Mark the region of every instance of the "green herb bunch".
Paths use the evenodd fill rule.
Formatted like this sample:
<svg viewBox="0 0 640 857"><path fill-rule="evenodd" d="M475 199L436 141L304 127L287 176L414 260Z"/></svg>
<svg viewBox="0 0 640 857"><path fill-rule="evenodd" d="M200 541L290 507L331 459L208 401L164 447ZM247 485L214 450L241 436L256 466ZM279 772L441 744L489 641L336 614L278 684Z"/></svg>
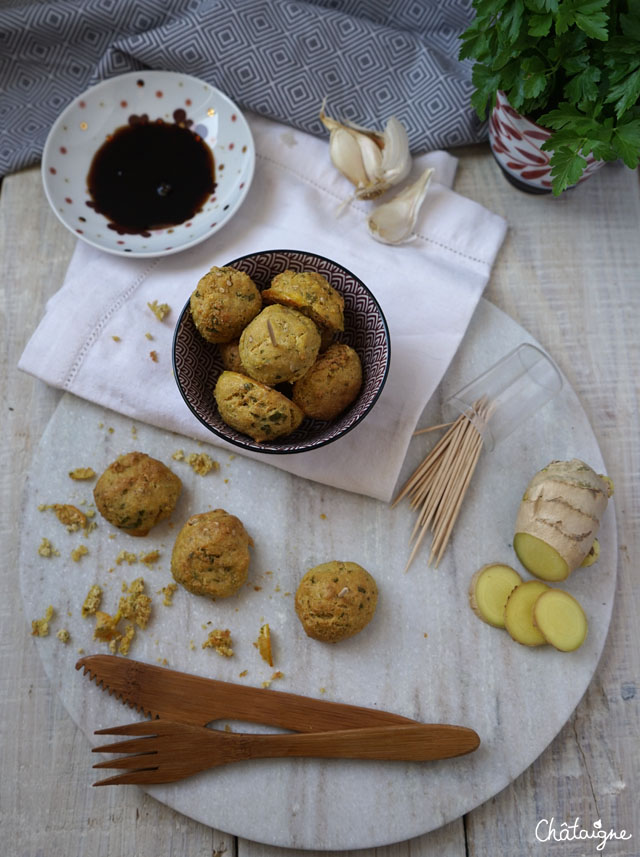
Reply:
<svg viewBox="0 0 640 857"><path fill-rule="evenodd" d="M472 0L477 16L461 37L460 59L475 58L472 79L475 89L470 101L481 119L494 107L497 90L504 91L514 109L553 132L542 148L553 153L551 159L553 193L557 195L578 181L586 165L585 157L591 153L597 160L612 161L621 158L629 168L637 168L640 156L640 0Z"/></svg>

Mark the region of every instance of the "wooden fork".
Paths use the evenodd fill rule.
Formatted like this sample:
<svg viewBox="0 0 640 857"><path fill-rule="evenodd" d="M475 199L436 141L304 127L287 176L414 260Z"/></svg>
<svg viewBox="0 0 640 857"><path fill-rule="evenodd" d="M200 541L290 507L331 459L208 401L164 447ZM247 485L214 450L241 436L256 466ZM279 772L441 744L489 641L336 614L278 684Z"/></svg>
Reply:
<svg viewBox="0 0 640 857"><path fill-rule="evenodd" d="M165 720L154 720L98 730L95 734L142 736L134 739L94 748L93 752L135 754L98 763L93 767L99 769L129 769L125 772L95 783L99 785L167 783L183 779L213 766L250 759L300 756L322 758L417 761L442 759L466 754L476 749L480 742L478 735L467 727L435 724L423 724L371 727L312 733L284 734L234 733Z"/></svg>

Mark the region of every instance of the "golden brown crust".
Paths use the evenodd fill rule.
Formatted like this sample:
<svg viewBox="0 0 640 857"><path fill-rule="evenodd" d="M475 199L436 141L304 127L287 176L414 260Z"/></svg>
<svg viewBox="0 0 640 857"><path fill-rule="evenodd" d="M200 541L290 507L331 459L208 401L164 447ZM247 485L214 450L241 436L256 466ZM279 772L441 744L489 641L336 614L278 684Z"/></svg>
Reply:
<svg viewBox="0 0 640 857"><path fill-rule="evenodd" d="M249 551L250 539L242 523L238 518L221 509L191 516L177 536L172 553L171 568L174 579L192 593L214 599L228 597L235 594L247 580L250 558Z"/></svg>
<svg viewBox="0 0 640 857"><path fill-rule="evenodd" d="M244 329L239 339L239 355L246 374L258 381L271 386L290 381L292 382L303 376L314 363L319 351L321 339L317 326L307 317L294 309L279 305L266 306Z"/></svg>
<svg viewBox="0 0 640 857"><path fill-rule="evenodd" d="M153 526L171 515L180 495L182 486L180 479L163 463L141 452L136 451L120 456L111 463L99 478L94 488L94 501L101 515L114 526L134 536L146 536Z"/></svg>
<svg viewBox="0 0 640 857"><path fill-rule="evenodd" d="M345 410L356 398L362 385L362 366L357 352L346 344L336 343L329 347L325 353L320 355L309 371L293 385L293 400L308 417L320 420L332 420Z"/></svg>
<svg viewBox="0 0 640 857"><path fill-rule="evenodd" d="M378 591L374 578L359 564L334 560L317 566L308 571L301 580L295 596L295 610L308 637L325 642L337 642L357 634L372 620L377 605Z"/></svg>
<svg viewBox="0 0 640 857"><path fill-rule="evenodd" d="M197 330L208 342L223 343L238 338L242 330L260 311L262 304L261 295L255 284L248 275L229 266L221 267L214 266L199 281L190 298L190 311Z"/></svg>
<svg viewBox="0 0 640 857"><path fill-rule="evenodd" d="M326 278L317 272L311 271L296 272L291 270L287 270L273 278L270 288L262 292L263 300L267 303L278 303L296 309L310 318L332 338L335 332L344 330L344 300L341 294L331 286Z"/></svg>
<svg viewBox="0 0 640 857"><path fill-rule="evenodd" d="M259 443L287 435L294 431L301 423L304 415L297 405L279 392L240 373L225 371L219 377L215 387L214 394L221 418L231 427L247 435Z"/></svg>

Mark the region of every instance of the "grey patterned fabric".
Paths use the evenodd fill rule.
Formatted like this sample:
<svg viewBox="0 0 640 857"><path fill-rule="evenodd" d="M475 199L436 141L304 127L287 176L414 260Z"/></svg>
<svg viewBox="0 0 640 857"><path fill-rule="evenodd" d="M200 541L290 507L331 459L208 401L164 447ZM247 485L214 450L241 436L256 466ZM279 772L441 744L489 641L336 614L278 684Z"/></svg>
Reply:
<svg viewBox="0 0 640 857"><path fill-rule="evenodd" d="M394 114L407 126L414 153L483 140L487 132L468 106L472 89L470 64L457 62L458 37L472 17L471 0L189 0L60 0L0 3L0 176L38 161L51 124L66 105L89 86L106 77L145 67L178 71L200 77L229 95L240 106L315 134L326 133L318 119L319 106L326 95L329 114L375 128Z"/></svg>

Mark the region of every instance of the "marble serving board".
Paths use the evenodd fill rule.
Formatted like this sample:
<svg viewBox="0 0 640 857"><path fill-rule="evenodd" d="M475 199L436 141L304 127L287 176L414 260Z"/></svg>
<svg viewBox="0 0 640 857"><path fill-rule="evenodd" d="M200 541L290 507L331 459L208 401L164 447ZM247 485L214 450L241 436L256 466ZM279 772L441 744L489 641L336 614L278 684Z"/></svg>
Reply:
<svg viewBox="0 0 640 857"><path fill-rule="evenodd" d="M352 849L385 845L425 833L466 813L504 788L534 761L564 725L589 684L605 642L614 599L617 549L614 507L610 502L599 535L603 553L597 565L577 571L563 586L581 601L591 623L585 645L572 655L546 648L528 649L478 620L468 607L467 588L474 570L490 560L511 563L525 576L512 550L512 529L518 504L530 476L552 459L578 457L606 473L600 450L577 396L566 382L561 394L493 452L483 452L446 555L437 569L427 566L428 539L408 573L403 573L414 514L404 502L394 509L381 502L300 479L275 468L141 424L65 394L43 436L27 482L23 512L20 576L27 621L41 617L49 604L57 611L48 637L34 639L47 673L72 717L95 747L94 730L140 718L74 670L79 654L107 651L106 644L92 641L93 620L81 618L81 605L92 583L104 587L103 610L115 612L123 585L142 575L153 598L153 618L132 644L129 657L202 675L259 687L278 669L283 675L270 686L315 697L387 709L426 722L447 722L473 727L481 737L481 747L468 757L432 763L386 763L331 760L265 760L235 764L207 772L177 784L149 788L148 792L174 809L215 828L263 843L302 849ZM43 505L63 503L92 506L92 483L70 481L68 471L90 466L99 474L118 454L139 449L166 462L183 479L184 491L172 519L141 540L119 533L96 515L98 527L86 536L68 532ZM176 533L190 514L221 507L241 518L254 541L249 580L238 596L213 602L178 589L169 607L157 592L171 582L170 555ZM294 592L306 569L333 558L358 562L375 575L380 593L377 615L360 635L333 646L306 638L294 612ZM530 336L514 322L483 299L455 359L420 421L421 427L439 422L442 400ZM207 451L221 466L203 477L172 455L181 448L188 453ZM230 629L235 654L227 659L201 645L212 628ZM412 440L399 485L425 455L436 439L427 433ZM272 670L253 645L264 622L271 625L275 662ZM161 557L152 567L116 561L120 552L147 553L156 548ZM37 552L44 536L60 553L46 559ZM97 778L87 747L87 788ZM89 553L74 563L70 552L85 543ZM55 635L64 626L72 637L65 646ZM250 731L260 727L231 723L231 729Z"/></svg>

